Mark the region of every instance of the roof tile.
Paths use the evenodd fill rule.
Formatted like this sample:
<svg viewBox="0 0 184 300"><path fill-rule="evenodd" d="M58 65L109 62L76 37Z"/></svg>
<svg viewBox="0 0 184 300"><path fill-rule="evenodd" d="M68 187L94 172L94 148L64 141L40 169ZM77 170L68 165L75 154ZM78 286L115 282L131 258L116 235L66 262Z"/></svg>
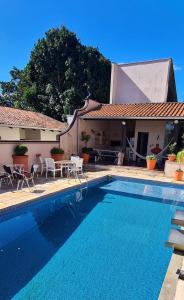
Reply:
<svg viewBox="0 0 184 300"><path fill-rule="evenodd" d="M184 118L184 103L175 102L171 102L169 103L154 103L120 104L103 104L99 109L89 112L82 117L83 118L138 118L173 118Z"/></svg>
<svg viewBox="0 0 184 300"><path fill-rule="evenodd" d="M37 112L28 111L14 108L0 106L0 124L3 125L7 125L15 127L30 128L44 129L55 130L62 130L65 124L52 118Z"/></svg>

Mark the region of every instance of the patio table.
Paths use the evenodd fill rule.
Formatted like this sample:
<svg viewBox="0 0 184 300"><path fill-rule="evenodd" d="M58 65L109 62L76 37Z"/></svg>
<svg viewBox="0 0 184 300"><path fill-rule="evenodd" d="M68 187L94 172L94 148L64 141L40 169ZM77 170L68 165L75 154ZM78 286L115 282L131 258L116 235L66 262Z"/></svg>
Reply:
<svg viewBox="0 0 184 300"><path fill-rule="evenodd" d="M111 157L115 159L115 161L116 163L118 159L118 155L119 151L111 150L98 149L94 149L95 152L96 150L97 154L95 157L95 163L99 161L100 160L101 160L105 157Z"/></svg>
<svg viewBox="0 0 184 300"><path fill-rule="evenodd" d="M62 167L62 171L64 169L68 170L69 166L71 165L75 165L75 163L70 160L62 160L58 161L54 161L54 162L56 165L60 165Z"/></svg>

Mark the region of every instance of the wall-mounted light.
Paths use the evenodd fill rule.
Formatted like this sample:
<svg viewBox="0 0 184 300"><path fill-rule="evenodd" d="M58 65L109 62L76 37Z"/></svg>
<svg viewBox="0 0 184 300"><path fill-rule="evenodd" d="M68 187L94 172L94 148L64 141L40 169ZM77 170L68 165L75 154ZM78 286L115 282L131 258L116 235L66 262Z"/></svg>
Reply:
<svg viewBox="0 0 184 300"><path fill-rule="evenodd" d="M178 120L174 120L174 124L176 125L180 122Z"/></svg>
<svg viewBox="0 0 184 300"><path fill-rule="evenodd" d="M123 121L120 123L124 126L127 124L125 123L127 122Z"/></svg>

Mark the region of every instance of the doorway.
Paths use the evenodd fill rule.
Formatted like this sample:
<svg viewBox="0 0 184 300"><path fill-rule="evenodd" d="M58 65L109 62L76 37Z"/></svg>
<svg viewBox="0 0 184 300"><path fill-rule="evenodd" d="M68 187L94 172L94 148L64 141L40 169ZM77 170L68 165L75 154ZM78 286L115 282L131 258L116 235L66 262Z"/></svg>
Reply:
<svg viewBox="0 0 184 300"><path fill-rule="evenodd" d="M137 152L143 156L146 156L147 154L148 141L149 133L147 132L138 132L137 147Z"/></svg>

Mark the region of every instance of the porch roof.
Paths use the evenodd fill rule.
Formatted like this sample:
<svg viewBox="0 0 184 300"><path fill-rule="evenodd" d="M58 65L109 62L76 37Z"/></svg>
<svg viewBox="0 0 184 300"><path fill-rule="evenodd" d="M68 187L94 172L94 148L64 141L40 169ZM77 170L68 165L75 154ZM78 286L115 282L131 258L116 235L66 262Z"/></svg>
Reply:
<svg viewBox="0 0 184 300"><path fill-rule="evenodd" d="M30 111L19 109L8 107L6 107L0 106L0 125L12 127L28 128L37 129L61 131L64 127L64 123L63 123L45 115L41 113Z"/></svg>
<svg viewBox="0 0 184 300"><path fill-rule="evenodd" d="M87 113L80 118L85 119L184 119L184 103L174 102L167 103L146 103L124 104L102 104L98 109L91 111Z"/></svg>

